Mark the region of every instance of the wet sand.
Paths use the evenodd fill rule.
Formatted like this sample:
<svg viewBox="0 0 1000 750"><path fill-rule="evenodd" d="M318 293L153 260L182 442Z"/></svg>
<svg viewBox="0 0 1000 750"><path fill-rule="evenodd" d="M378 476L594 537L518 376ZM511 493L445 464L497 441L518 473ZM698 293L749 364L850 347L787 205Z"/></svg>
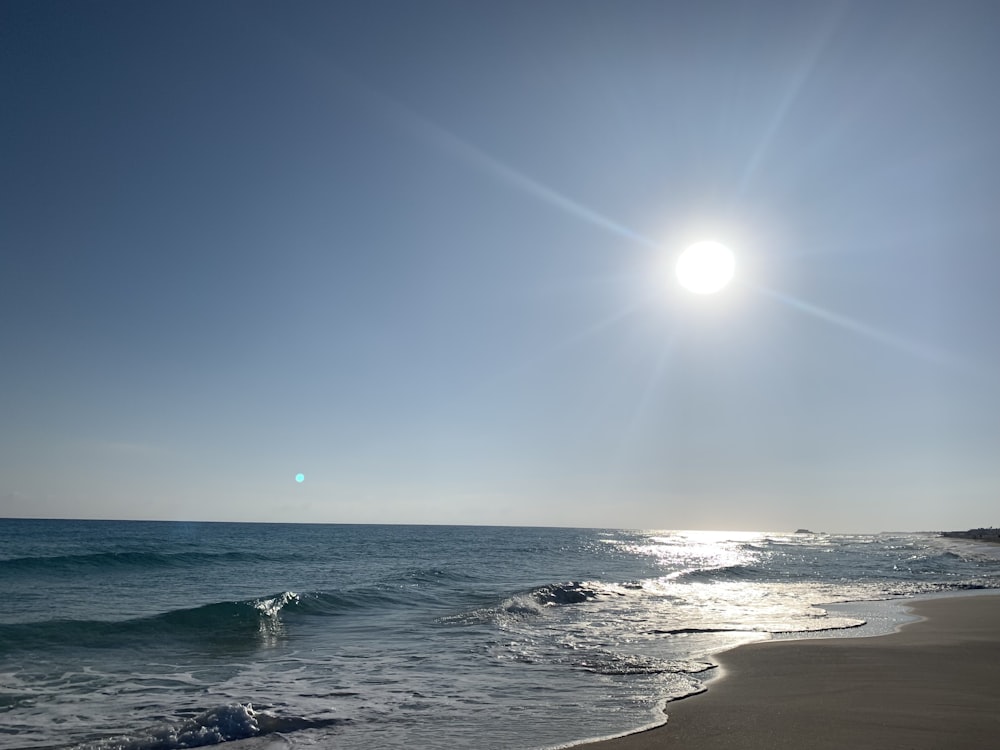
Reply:
<svg viewBox="0 0 1000 750"><path fill-rule="evenodd" d="M626 737L584 745L582 750L775 750L860 749L952 750L1000 747L1000 594L965 597L949 597L911 603L912 611L926 619L905 625L899 632L879 637L774 641L745 645L716 657L723 674L709 683L707 692L667 705L668 723L662 727Z"/></svg>

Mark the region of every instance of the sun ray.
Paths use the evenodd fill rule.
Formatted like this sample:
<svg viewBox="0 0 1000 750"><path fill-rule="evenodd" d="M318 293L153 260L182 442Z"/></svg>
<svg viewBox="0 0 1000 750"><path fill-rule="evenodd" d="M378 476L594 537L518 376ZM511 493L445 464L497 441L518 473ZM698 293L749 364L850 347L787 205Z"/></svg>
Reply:
<svg viewBox="0 0 1000 750"><path fill-rule="evenodd" d="M764 161L778 132L815 69L824 51L840 25L846 6L834 6L829 12L825 22L819 27L811 46L802 62L795 71L788 88L779 102L765 130L756 147L751 154L743 171L736 194L738 200L744 196L758 170Z"/></svg>
<svg viewBox="0 0 1000 750"><path fill-rule="evenodd" d="M502 371L495 373L489 382L500 382L528 371L557 354L619 323L634 313L642 306L643 302L637 302L560 339L547 346L544 351L537 353Z"/></svg>
<svg viewBox="0 0 1000 750"><path fill-rule="evenodd" d="M597 211L569 197L516 169L393 97L360 78L355 74L324 60L329 73L342 86L350 90L374 110L429 143L504 182L583 221L650 249L658 251L662 249L658 243Z"/></svg>
<svg viewBox="0 0 1000 750"><path fill-rule="evenodd" d="M655 364L637 401L636 406L629 421L628 434L633 435L637 432L643 415L647 413L649 405L655 392L663 377L668 359L675 343L676 331L671 331L669 336L664 339L661 350L657 355Z"/></svg>
<svg viewBox="0 0 1000 750"><path fill-rule="evenodd" d="M803 301L785 293L753 283L752 289L791 308L861 336L875 341L897 350L934 363L971 371L969 365L948 353L880 329L866 323Z"/></svg>

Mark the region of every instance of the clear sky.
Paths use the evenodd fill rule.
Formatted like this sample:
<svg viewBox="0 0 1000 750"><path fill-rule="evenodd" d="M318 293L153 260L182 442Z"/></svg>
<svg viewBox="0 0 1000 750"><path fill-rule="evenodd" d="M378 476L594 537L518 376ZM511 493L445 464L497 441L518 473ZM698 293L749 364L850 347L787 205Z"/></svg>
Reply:
<svg viewBox="0 0 1000 750"><path fill-rule="evenodd" d="M1000 523L1000 7L994 2L434 2L68 2L7 0L0 5L0 516L771 529L850 531L957 528ZM722 241L737 255L736 279L717 295L693 295L676 284L671 266L688 243Z"/></svg>

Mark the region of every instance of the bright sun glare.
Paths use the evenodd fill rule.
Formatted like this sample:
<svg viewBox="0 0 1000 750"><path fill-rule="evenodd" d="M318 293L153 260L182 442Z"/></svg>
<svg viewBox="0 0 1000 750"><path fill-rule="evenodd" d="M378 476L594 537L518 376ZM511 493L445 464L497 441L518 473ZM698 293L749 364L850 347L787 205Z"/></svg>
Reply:
<svg viewBox="0 0 1000 750"><path fill-rule="evenodd" d="M735 268L735 259L732 252L722 244L712 241L702 241L689 246L678 258L675 271L679 282L688 291L698 294L713 294L725 287L733 277Z"/></svg>

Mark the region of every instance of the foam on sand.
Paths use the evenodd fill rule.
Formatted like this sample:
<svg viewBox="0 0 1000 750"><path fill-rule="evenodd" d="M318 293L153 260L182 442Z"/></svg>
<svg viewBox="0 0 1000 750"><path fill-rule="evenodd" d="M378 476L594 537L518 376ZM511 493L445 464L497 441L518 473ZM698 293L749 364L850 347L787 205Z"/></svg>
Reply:
<svg viewBox="0 0 1000 750"><path fill-rule="evenodd" d="M645 750L679 748L686 750L809 749L906 747L911 750L976 749L995 746L1000 732L1000 680L996 668L1000 655L1000 595L981 595L964 597L948 597L912 602L912 610L924 619L903 626L899 632L879 637L765 642L740 647L717 657L723 673L703 695L667 705L668 724L641 734L586 745L586 750Z"/></svg>

